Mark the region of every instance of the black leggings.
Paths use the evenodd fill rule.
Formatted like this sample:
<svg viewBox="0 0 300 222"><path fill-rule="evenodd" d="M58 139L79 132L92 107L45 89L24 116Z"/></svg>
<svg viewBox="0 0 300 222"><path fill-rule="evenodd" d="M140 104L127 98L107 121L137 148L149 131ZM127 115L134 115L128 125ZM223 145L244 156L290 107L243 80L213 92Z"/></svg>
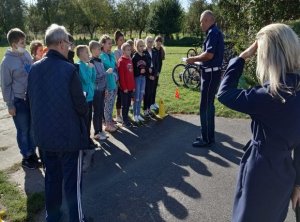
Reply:
<svg viewBox="0 0 300 222"><path fill-rule="evenodd" d="M117 93L116 105L116 109L121 109L122 104L121 101L121 90L119 87Z"/></svg>
<svg viewBox="0 0 300 222"><path fill-rule="evenodd" d="M145 88L144 103L143 110L151 109L150 108L150 107L152 104L152 102L154 95L155 80L150 80L147 76L146 78L146 84Z"/></svg>

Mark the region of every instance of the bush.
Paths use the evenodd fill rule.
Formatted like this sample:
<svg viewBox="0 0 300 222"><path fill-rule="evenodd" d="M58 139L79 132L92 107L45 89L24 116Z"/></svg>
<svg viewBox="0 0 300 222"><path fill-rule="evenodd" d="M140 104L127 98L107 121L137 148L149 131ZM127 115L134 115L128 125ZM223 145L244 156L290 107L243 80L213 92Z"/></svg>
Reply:
<svg viewBox="0 0 300 222"><path fill-rule="evenodd" d="M299 20L295 20L288 23L288 25L290 25L292 29L296 32L299 37L300 37L300 18Z"/></svg>
<svg viewBox="0 0 300 222"><path fill-rule="evenodd" d="M177 35L177 38L175 39L165 39L164 45L169 46L185 46L189 47L194 46L201 46L202 44L202 42L200 38L196 37L184 37L179 39Z"/></svg>

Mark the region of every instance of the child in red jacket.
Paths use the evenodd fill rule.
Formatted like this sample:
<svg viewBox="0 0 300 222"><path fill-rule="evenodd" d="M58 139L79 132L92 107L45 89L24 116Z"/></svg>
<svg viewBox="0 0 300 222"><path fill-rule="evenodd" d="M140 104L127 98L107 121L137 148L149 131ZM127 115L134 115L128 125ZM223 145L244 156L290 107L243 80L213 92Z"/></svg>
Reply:
<svg viewBox="0 0 300 222"><path fill-rule="evenodd" d="M123 55L119 58L118 63L119 83L120 83L121 95L122 112L123 122L123 126L127 127L131 127L132 125L129 120L128 114L132 96L133 92L135 92L135 84L133 66L131 58L131 47L128 43L124 43L121 47Z"/></svg>

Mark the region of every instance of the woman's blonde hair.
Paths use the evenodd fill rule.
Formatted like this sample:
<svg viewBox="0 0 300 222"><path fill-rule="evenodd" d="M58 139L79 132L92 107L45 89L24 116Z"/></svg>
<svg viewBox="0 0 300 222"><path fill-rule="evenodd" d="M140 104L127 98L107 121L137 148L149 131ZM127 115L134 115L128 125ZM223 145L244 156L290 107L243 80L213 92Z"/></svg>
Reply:
<svg viewBox="0 0 300 222"><path fill-rule="evenodd" d="M257 67L256 72L259 80L262 85L267 81L269 81L270 87L270 91L271 95L275 97L277 96L284 100L278 91L288 92L286 93L292 93L291 89L287 87L286 82L286 73L293 73L299 75L300 67L300 44L299 39L295 32L287 25L277 23L279 24L271 24L262 28L257 34L258 49L257 50ZM300 90L300 84L299 82L294 90Z"/></svg>
<svg viewBox="0 0 300 222"><path fill-rule="evenodd" d="M138 39L134 41L135 46L134 44L135 48L135 49L138 53L138 47L140 44L144 44L144 40L140 39Z"/></svg>

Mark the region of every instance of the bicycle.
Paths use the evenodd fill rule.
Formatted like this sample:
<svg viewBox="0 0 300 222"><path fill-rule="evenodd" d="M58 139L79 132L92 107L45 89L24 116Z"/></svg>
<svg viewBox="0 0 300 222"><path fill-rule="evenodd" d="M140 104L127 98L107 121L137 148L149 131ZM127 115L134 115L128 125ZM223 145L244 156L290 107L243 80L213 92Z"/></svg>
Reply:
<svg viewBox="0 0 300 222"><path fill-rule="evenodd" d="M186 55L188 59L189 58L195 56L201 53L199 53L201 50L201 44L198 45L197 43L195 46L194 44L195 48L191 48L188 50Z"/></svg>
<svg viewBox="0 0 300 222"><path fill-rule="evenodd" d="M201 82L201 76L200 63L195 62L197 63L193 64L178 64L173 68L172 75L173 82L178 86L184 86L188 88L195 89L199 87ZM185 59L182 60L185 61Z"/></svg>

